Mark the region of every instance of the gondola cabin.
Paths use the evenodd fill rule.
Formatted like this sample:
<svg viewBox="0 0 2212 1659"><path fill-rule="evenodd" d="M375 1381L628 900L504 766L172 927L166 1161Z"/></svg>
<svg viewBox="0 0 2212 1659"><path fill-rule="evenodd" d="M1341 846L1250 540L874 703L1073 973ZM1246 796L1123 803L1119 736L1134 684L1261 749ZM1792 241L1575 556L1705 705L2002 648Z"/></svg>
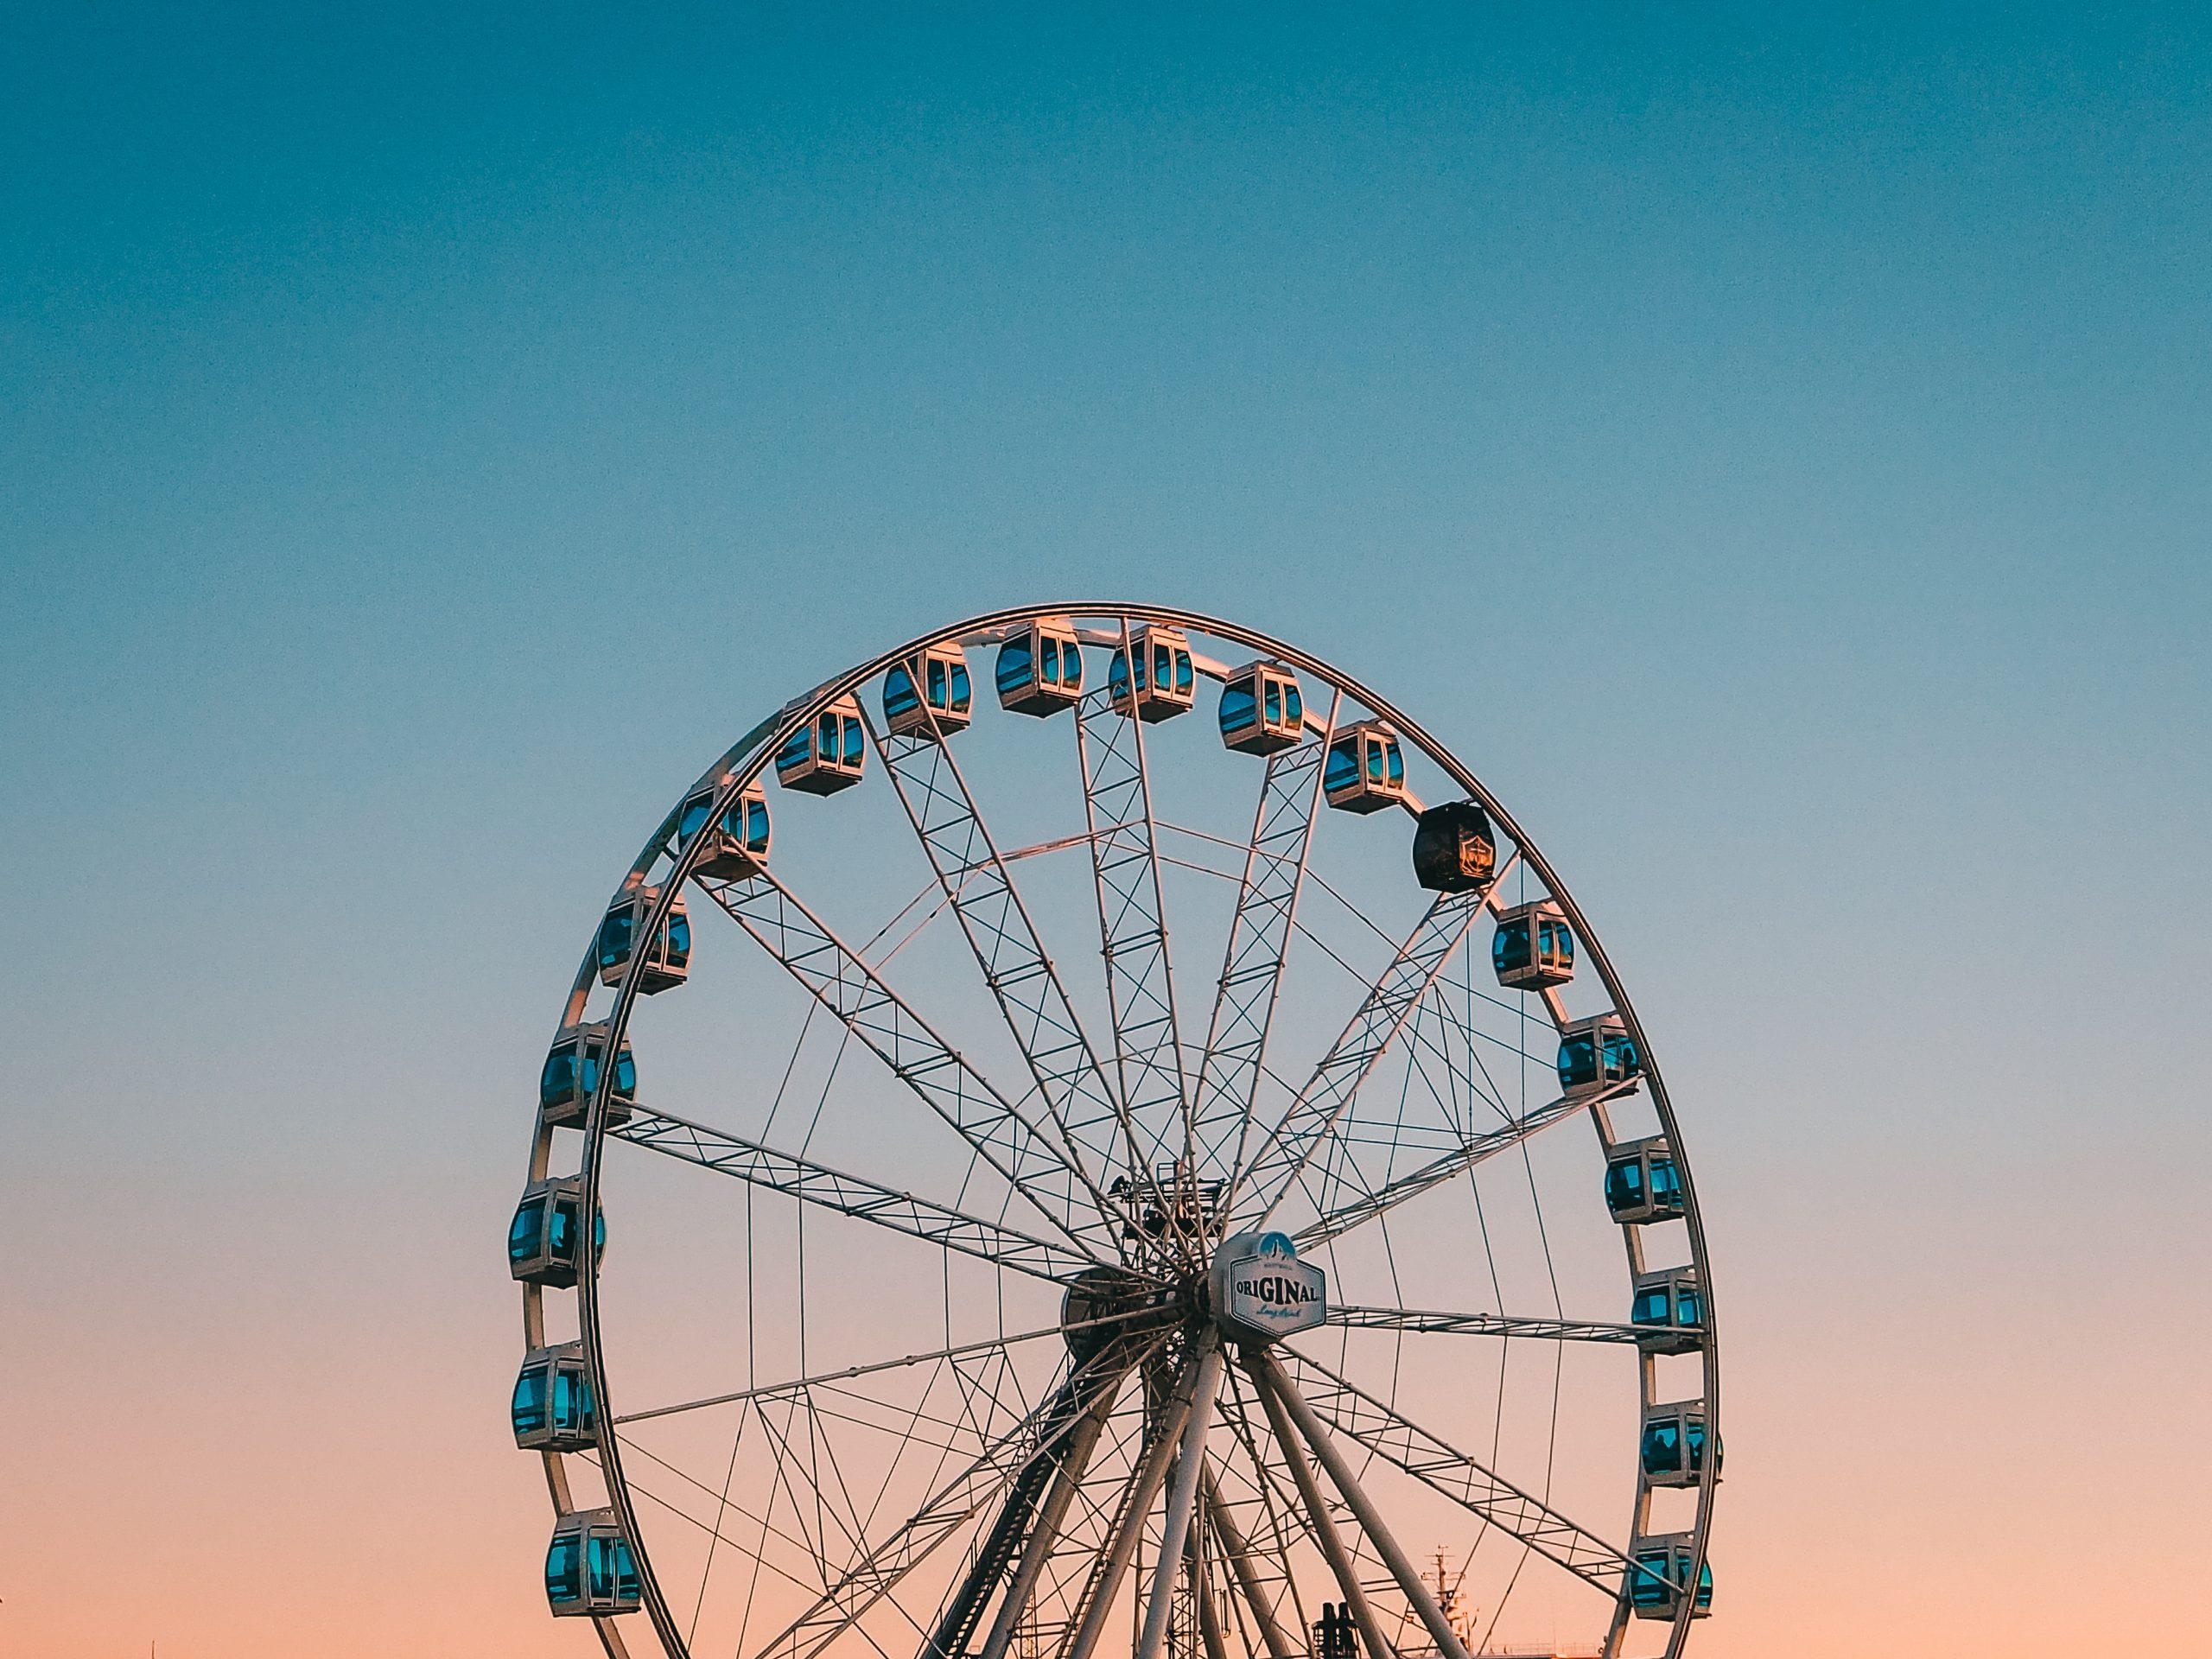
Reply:
<svg viewBox="0 0 2212 1659"><path fill-rule="evenodd" d="M678 817L677 837L679 850L686 851L702 836L706 843L692 872L697 876L731 880L746 880L762 873L767 866L772 840L772 824L764 786L756 781L746 785L717 820L709 825L719 786L708 786L686 799Z"/></svg>
<svg viewBox="0 0 2212 1659"><path fill-rule="evenodd" d="M1562 1027L1555 1068L1562 1090L1570 1096L1610 1087L1639 1076L1642 1069L1639 1052L1618 1014L1606 1014L1572 1022Z"/></svg>
<svg viewBox="0 0 2212 1659"><path fill-rule="evenodd" d="M859 782L863 775L866 737L858 702L848 696L821 709L808 723L791 734L778 751L775 762L779 781L784 787L819 795L830 795Z"/></svg>
<svg viewBox="0 0 2212 1659"><path fill-rule="evenodd" d="M937 737L965 728L972 718L972 690L964 653L957 643L927 646L918 657L895 665L886 673L882 697L887 732L893 735Z"/></svg>
<svg viewBox="0 0 2212 1659"><path fill-rule="evenodd" d="M1685 1213L1685 1200L1678 1167L1669 1145L1662 1135L1615 1145L1608 1154L1604 1185L1605 1199L1612 1218L1618 1223L1643 1224L1681 1218Z"/></svg>
<svg viewBox="0 0 2212 1659"><path fill-rule="evenodd" d="M1486 814L1478 804L1469 801L1446 802L1421 812L1411 853L1417 882L1428 890L1446 893L1479 892L1488 888L1497 877L1497 845Z"/></svg>
<svg viewBox="0 0 2212 1659"><path fill-rule="evenodd" d="M563 1028L549 1051L541 1076L540 1108L546 1127L582 1128L585 1125L592 1100L600 1087L607 1041L607 1027L601 1022ZM607 1104L607 1122L610 1128L628 1121L635 1102L636 1071L632 1052L626 1040L618 1049Z"/></svg>
<svg viewBox="0 0 2212 1659"><path fill-rule="evenodd" d="M1267 754L1297 745L1304 735L1304 712L1300 691L1294 673L1272 663L1255 663L1230 676L1224 683L1219 704L1219 727L1225 747L1233 752Z"/></svg>
<svg viewBox="0 0 2212 1659"><path fill-rule="evenodd" d="M1195 702L1195 670L1186 636L1178 629L1147 623L1129 631L1128 651L1116 650L1110 664L1109 690L1116 711L1152 723L1189 711ZM1133 685L1130 664L1132 658L1135 665Z"/></svg>
<svg viewBox="0 0 2212 1659"><path fill-rule="evenodd" d="M1331 741L1323 782L1328 805L1362 815L1409 804L1402 747L1395 731L1382 721L1370 720L1354 724L1335 735Z"/></svg>
<svg viewBox="0 0 2212 1659"><path fill-rule="evenodd" d="M1637 1346L1643 1352L1663 1356L1697 1352L1702 1346L1702 1293L1694 1268L1683 1267L1640 1274L1635 1278L1630 1323L1638 1327Z"/></svg>
<svg viewBox="0 0 2212 1659"><path fill-rule="evenodd" d="M590 1449L597 1444L595 1415L588 1375L580 1342L531 1351L520 1370L512 1402L512 1418L516 1443L520 1449L565 1452Z"/></svg>
<svg viewBox="0 0 2212 1659"><path fill-rule="evenodd" d="M995 684L1002 709L1044 718L1075 704L1084 688L1084 655L1074 626L1065 618L1037 619L1001 644L995 666Z"/></svg>
<svg viewBox="0 0 2212 1659"><path fill-rule="evenodd" d="M599 976L603 985L620 985L628 969L638 937L649 925L652 910L661 896L661 888L647 887L627 889L615 899L607 913L596 940ZM687 976L691 937L685 905L680 894L674 899L638 970L640 994L652 995L683 983Z"/></svg>
<svg viewBox="0 0 2212 1659"><path fill-rule="evenodd" d="M1707 1421L1702 1400L1655 1405L1646 1408L1640 1447L1640 1464L1646 1480L1655 1487L1688 1487L1698 1484L1704 1470L1708 1442ZM1720 1465L1718 1446L1713 1451L1716 1478Z"/></svg>
<svg viewBox="0 0 2212 1659"><path fill-rule="evenodd" d="M556 1288L569 1288L575 1284L579 1270L583 1194L581 1177L565 1177L533 1183L527 1187L511 1224L508 1243L511 1275L516 1281ZM606 1239L604 1216L594 1216L592 1228L594 1261L603 1255Z"/></svg>
<svg viewBox="0 0 2212 1659"><path fill-rule="evenodd" d="M551 1611L556 1616L608 1616L633 1612L640 1606L641 1591L631 1546L613 1509L600 1509L566 1515L556 1522L545 1562L546 1592Z"/></svg>
<svg viewBox="0 0 2212 1659"><path fill-rule="evenodd" d="M1558 906L1548 899L1501 911L1492 944L1493 967L1501 987L1510 989L1539 990L1570 982L1575 968L1573 936Z"/></svg>
<svg viewBox="0 0 2212 1659"><path fill-rule="evenodd" d="M1649 1619L1672 1619L1677 1616L1690 1580L1691 1563L1694 1558L1694 1534L1658 1535L1638 1541L1630 1548L1628 1597L1634 1617ZM1689 1611L1693 1618L1706 1617L1709 1611L1713 1595L1713 1579L1709 1562L1700 1567Z"/></svg>

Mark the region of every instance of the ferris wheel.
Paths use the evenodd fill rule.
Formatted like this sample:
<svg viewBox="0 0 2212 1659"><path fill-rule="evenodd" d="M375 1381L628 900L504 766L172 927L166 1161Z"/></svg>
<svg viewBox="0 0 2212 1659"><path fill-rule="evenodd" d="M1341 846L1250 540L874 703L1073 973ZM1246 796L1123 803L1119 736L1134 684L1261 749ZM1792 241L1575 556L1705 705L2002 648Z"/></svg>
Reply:
<svg viewBox="0 0 2212 1659"><path fill-rule="evenodd" d="M552 1613L591 1620L607 1654L689 1659L1096 1659L1126 1644L1133 1659L1468 1659L1503 1642L1610 1656L1681 1652L1713 1595L1706 1549L1720 1463L1718 1359L1703 1230L1675 1122L1644 1034L1595 936L1549 864L1469 769L1404 714L1327 663L1240 626L1161 606L1078 605L1008 609L927 633L784 703L712 765L654 830L594 930L542 1071L527 1185L508 1236L527 1349L512 1402L517 1445L541 1454L556 1512L544 1577Z"/></svg>

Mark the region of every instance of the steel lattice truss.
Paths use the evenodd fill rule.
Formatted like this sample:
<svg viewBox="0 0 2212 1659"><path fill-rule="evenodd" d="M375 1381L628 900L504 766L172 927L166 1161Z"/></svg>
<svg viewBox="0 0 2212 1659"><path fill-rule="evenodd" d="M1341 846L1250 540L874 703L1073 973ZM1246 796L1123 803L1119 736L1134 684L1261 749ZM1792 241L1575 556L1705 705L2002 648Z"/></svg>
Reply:
<svg viewBox="0 0 2212 1659"><path fill-rule="evenodd" d="M1516 1630L1582 1619L1608 1659L1682 1650L1694 1627L1717 1469L1680 1460L1718 1442L1718 1376L1703 1236L1665 1090L1612 970L1552 870L1468 770L1409 720L1335 669L1245 629L1158 607L1012 611L912 641L785 705L718 761L648 842L608 913L626 930L610 968L603 931L578 975L546 1072L526 1198L510 1239L530 1354L516 1397L517 1440L540 1451L562 1525L547 1560L555 1611L588 1614L611 1659L1317 1659L1317 1618L1339 1606L1358 1659L1474 1659ZM1187 716L1107 683L1142 627L1154 682L1240 688L1246 738L1210 748L1202 698ZM680 1027L697 1058L661 1070L660 1009L698 1001L735 941L743 989L715 1023ZM1563 1442L1638 1447L1632 1510L1560 1462ZM605 1215L618 1264L635 1232L696 1205L630 1281L579 1243ZM1408 839L1442 825L1496 843L1447 880ZM680 894L731 923L684 939L701 972L643 960L672 941ZM810 830L841 815L880 839L837 868L809 853ZM965 704L969 658L996 648L1009 719ZM777 803L774 842L729 849L749 800ZM635 1044L652 1106L614 1094L613 1046ZM610 1351L652 1327L680 1344L632 1365ZM1508 933L1542 925L1570 936L1564 963ZM1020 846L990 823L1010 799L1020 806ZM1193 994L1211 1003L1202 1040L1185 1041ZM1307 696L1264 703L1262 692L1294 675ZM601 1296L633 1298L611 1338ZM887 888L921 893L881 923ZM663 1109L711 1088L700 1117Z"/></svg>

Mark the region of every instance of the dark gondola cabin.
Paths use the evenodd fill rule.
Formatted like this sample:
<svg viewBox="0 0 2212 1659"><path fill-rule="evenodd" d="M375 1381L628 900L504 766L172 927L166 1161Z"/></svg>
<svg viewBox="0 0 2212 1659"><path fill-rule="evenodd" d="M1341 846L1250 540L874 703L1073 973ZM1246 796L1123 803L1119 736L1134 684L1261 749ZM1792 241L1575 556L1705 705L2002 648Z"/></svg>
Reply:
<svg viewBox="0 0 2212 1659"><path fill-rule="evenodd" d="M1655 1487L1685 1487L1697 1485L1704 1470L1708 1441L1707 1418L1702 1400L1649 1406L1645 1411L1640 1448L1640 1464L1645 1478ZM1719 1472L1719 1459L1717 1447L1714 1453L1715 1474Z"/></svg>
<svg viewBox="0 0 2212 1659"><path fill-rule="evenodd" d="M1607 1014L1571 1022L1562 1028L1555 1069L1563 1091L1571 1096L1610 1087L1639 1076L1642 1069L1639 1052L1618 1014Z"/></svg>
<svg viewBox="0 0 2212 1659"><path fill-rule="evenodd" d="M587 1121L589 1106L600 1086L607 1039L607 1027L601 1022L564 1028L551 1046L541 1074L540 1109L548 1128L582 1128ZM610 1128L627 1121L635 1102L636 1071L632 1049L626 1039L618 1051L607 1106L607 1122Z"/></svg>
<svg viewBox="0 0 2212 1659"><path fill-rule="evenodd" d="M850 697L841 698L818 712L808 723L791 734L778 751L775 762L779 781L784 787L819 795L830 795L859 782L863 775L866 735L858 703Z"/></svg>
<svg viewBox="0 0 2212 1659"><path fill-rule="evenodd" d="M1395 731L1382 721L1370 720L1351 726L1332 738L1325 768L1324 786L1328 805L1362 815L1409 803L1402 747Z"/></svg>
<svg viewBox="0 0 2212 1659"><path fill-rule="evenodd" d="M549 1605L555 1616L609 1616L637 1611L642 1594L632 1548L612 1508L569 1514L557 1521L546 1558L545 1580Z"/></svg>
<svg viewBox="0 0 2212 1659"><path fill-rule="evenodd" d="M890 734L929 737L956 732L968 726L972 716L972 689L963 650L955 643L929 646L918 657L893 666L887 672L882 696L887 731Z"/></svg>
<svg viewBox="0 0 2212 1659"><path fill-rule="evenodd" d="M566 1452L587 1450L597 1445L596 1423L588 1371L580 1342L531 1351L520 1370L512 1402L512 1420L517 1446L521 1449Z"/></svg>
<svg viewBox="0 0 2212 1659"><path fill-rule="evenodd" d="M1195 702L1195 670L1186 636L1178 629L1147 623L1130 631L1128 652L1116 648L1110 664L1109 687L1112 705L1116 711L1153 723L1188 711ZM1132 656L1136 663L1133 689L1129 664Z"/></svg>
<svg viewBox="0 0 2212 1659"><path fill-rule="evenodd" d="M1647 1354L1673 1355L1697 1352L1702 1345L1702 1296L1694 1268L1685 1267L1640 1274L1635 1278L1630 1322L1639 1328L1637 1347Z"/></svg>
<svg viewBox="0 0 2212 1659"><path fill-rule="evenodd" d="M750 879L766 869L772 842L772 824L764 786L757 781L746 785L716 822L709 825L719 786L705 787L687 798L679 814L677 833L679 850L687 851L703 836L706 844L692 870L696 876L733 880Z"/></svg>
<svg viewBox="0 0 2212 1659"><path fill-rule="evenodd" d="M1253 663L1226 679L1219 703L1218 724L1225 747L1234 752L1266 754L1297 745L1305 734L1302 696L1295 676L1288 670L1271 663Z"/></svg>
<svg viewBox="0 0 2212 1659"><path fill-rule="evenodd" d="M1628 1592L1630 1608L1635 1617L1649 1619L1675 1618L1690 1581L1691 1561L1694 1559L1694 1535L1690 1534L1655 1535L1638 1541L1631 1547ZM1713 1578L1709 1562L1700 1567L1689 1611L1694 1618L1708 1614L1713 1595Z"/></svg>
<svg viewBox="0 0 2212 1659"><path fill-rule="evenodd" d="M1574 969L1574 943L1572 932L1557 905L1548 899L1501 911L1492 945L1493 966L1502 988L1536 991L1571 982Z"/></svg>
<svg viewBox="0 0 2212 1659"><path fill-rule="evenodd" d="M1072 706L1079 698L1084 686L1084 656L1074 626L1065 617L1037 619L1001 644L995 667L995 683L1001 708L1010 712L1045 717Z"/></svg>
<svg viewBox="0 0 2212 1659"><path fill-rule="evenodd" d="M650 922L651 914L661 894L659 887L631 888L616 898L604 918L597 940L598 974L602 985L617 986L627 973L637 938ZM683 983L687 976L691 937L685 905L680 894L675 898L639 969L640 993L652 995Z"/></svg>
<svg viewBox="0 0 2212 1659"><path fill-rule="evenodd" d="M569 1288L575 1284L579 1268L582 1231L582 1183L580 1177L566 1177L533 1183L527 1187L511 1224L508 1244L511 1274L516 1281L556 1288ZM594 1216L593 1228L594 1261L603 1255L606 1239L604 1216Z"/></svg>
<svg viewBox="0 0 2212 1659"><path fill-rule="evenodd" d="M1608 1154L1604 1187L1605 1201L1612 1219L1623 1224L1648 1224L1680 1218L1685 1212L1685 1201L1677 1165L1669 1143L1662 1135L1618 1144Z"/></svg>
<svg viewBox="0 0 2212 1659"><path fill-rule="evenodd" d="M1478 892L1488 889L1497 876L1496 842L1485 813L1476 802L1446 802L1421 813L1413 844L1413 867L1419 884L1430 891L1450 893Z"/></svg>

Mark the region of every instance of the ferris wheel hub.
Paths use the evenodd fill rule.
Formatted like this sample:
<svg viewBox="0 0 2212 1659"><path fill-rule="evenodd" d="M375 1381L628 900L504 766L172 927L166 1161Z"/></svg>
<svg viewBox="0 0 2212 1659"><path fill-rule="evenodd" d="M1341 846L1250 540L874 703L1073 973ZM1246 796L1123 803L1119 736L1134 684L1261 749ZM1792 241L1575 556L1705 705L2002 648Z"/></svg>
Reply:
<svg viewBox="0 0 2212 1659"><path fill-rule="evenodd" d="M1284 1233L1246 1231L1226 1238L1216 1251L1209 1275L1209 1304L1213 1318L1225 1335L1237 1341L1268 1343L1322 1325L1326 1314L1325 1274L1319 1265L1299 1259L1294 1241Z"/></svg>

